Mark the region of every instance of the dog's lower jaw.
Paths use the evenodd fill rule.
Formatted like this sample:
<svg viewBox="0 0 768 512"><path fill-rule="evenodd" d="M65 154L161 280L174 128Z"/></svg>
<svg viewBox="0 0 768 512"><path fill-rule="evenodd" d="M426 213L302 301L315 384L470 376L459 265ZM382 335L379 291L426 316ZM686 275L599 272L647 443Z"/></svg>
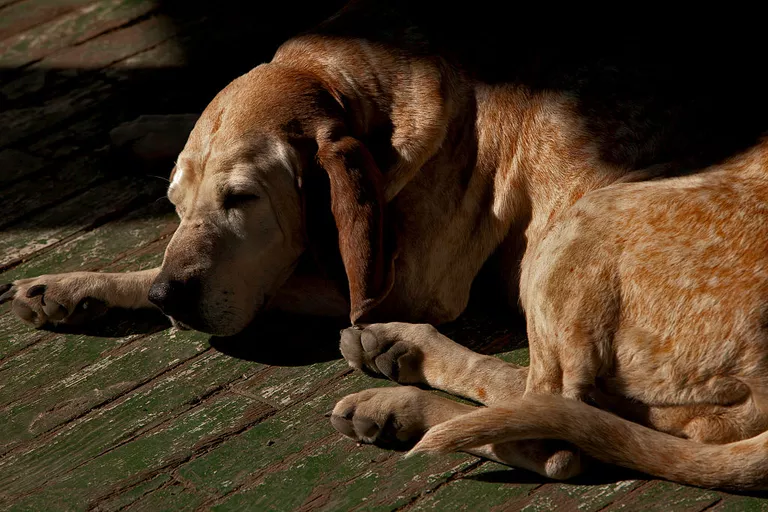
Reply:
<svg viewBox="0 0 768 512"><path fill-rule="evenodd" d="M205 314L204 304L194 311L186 311L175 316L164 314L170 321L172 326L180 330L192 330L218 337L225 337L236 336L245 330L263 310L267 295L264 299L260 300L247 310L253 312L249 315L241 313L246 310L239 311L235 309L218 311L212 314Z"/></svg>
<svg viewBox="0 0 768 512"><path fill-rule="evenodd" d="M211 327L207 324L191 324L185 323L172 317L168 316L174 328L183 331L197 331L219 337L225 337L234 336L240 333L244 329L236 330L218 330Z"/></svg>

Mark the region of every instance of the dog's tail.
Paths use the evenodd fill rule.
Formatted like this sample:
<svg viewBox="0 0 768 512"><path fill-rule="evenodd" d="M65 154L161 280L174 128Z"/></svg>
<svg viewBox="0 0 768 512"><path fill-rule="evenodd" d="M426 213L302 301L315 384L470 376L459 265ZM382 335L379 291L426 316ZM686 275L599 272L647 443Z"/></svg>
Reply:
<svg viewBox="0 0 768 512"><path fill-rule="evenodd" d="M653 476L680 483L703 487L745 490L750 489L764 489L768 487L768 432L746 440L723 445L708 445L680 438L647 428L581 402L557 396L520 397L503 407L483 408L438 425L429 430L411 452L450 452L481 446L487 444L529 439L557 439L570 442L598 460L640 471Z"/></svg>

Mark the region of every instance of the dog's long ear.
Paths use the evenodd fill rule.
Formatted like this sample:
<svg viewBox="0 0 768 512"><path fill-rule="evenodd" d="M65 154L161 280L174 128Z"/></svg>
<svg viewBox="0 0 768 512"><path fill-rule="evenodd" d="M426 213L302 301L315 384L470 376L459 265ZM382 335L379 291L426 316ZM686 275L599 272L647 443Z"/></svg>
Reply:
<svg viewBox="0 0 768 512"><path fill-rule="evenodd" d="M370 320L369 314L387 295L391 289L394 277L393 239L386 223L383 190L383 177L367 148L358 140L348 135L331 140L318 140L317 161L328 175L330 183L331 207L339 234L339 248L349 283L350 301L350 319L353 324Z"/></svg>

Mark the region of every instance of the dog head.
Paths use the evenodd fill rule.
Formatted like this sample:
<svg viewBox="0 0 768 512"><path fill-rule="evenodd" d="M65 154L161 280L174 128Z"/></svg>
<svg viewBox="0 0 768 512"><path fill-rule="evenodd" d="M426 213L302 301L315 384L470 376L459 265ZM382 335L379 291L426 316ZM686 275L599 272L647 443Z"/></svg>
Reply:
<svg viewBox="0 0 768 512"><path fill-rule="evenodd" d="M198 330L220 335L232 335L242 330L285 282L309 244L306 232L305 198L316 192L304 185L313 172L325 172L330 186L330 206L338 233L338 249L348 277L352 322L363 320L387 293L391 285L391 257L384 246L384 206L381 174L365 146L347 129L341 100L314 75L271 62L260 66L231 83L212 100L193 129L173 171L168 196L182 219L166 250L161 270L150 290L149 299L175 321Z"/></svg>

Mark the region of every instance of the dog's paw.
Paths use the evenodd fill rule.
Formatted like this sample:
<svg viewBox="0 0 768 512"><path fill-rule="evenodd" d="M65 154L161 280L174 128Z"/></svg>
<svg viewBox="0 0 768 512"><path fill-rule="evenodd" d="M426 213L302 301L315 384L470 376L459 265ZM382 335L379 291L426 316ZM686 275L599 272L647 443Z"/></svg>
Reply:
<svg viewBox="0 0 768 512"><path fill-rule="evenodd" d="M46 275L34 278L22 279L9 284L0 285L0 304L11 301L11 309L16 316L37 328L56 325L80 325L101 315L108 309L104 302L89 296L87 283L76 273L70 274Z"/></svg>
<svg viewBox="0 0 768 512"><path fill-rule="evenodd" d="M370 389L347 396L338 402L331 415L331 423L336 430L358 442L396 449L407 449L417 442L429 428L454 416L472 410L469 406L443 398L414 387L395 387L389 388Z"/></svg>
<svg viewBox="0 0 768 512"><path fill-rule="evenodd" d="M343 356L353 368L361 370L373 376L383 376L401 384L413 384L425 382L422 369L425 355L441 336L433 326L425 324L388 323L386 324L373 324L363 329L355 327L347 328L341 332L340 349Z"/></svg>

